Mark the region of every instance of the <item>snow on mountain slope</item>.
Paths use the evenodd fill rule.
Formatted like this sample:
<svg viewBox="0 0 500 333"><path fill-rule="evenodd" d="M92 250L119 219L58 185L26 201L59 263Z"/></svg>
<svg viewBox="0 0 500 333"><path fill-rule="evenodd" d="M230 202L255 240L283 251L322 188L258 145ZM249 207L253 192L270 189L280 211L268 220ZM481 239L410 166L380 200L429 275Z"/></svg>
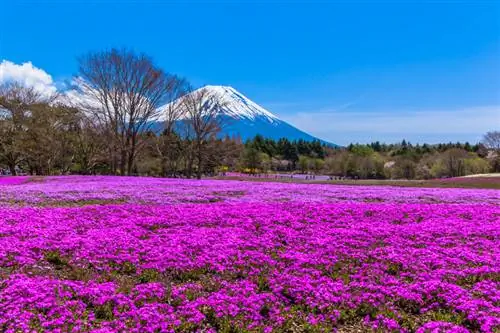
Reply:
<svg viewBox="0 0 500 333"><path fill-rule="evenodd" d="M201 90L205 90L204 96L208 96L217 98L219 102L223 107L220 113L223 115L228 116L234 119L245 119L254 120L257 118L264 118L271 123L279 119L271 113L252 101L242 94L231 87L227 86L222 86L208 85L191 92L190 95L196 96ZM160 107L160 110L165 110L179 102L179 100L170 104Z"/></svg>
<svg viewBox="0 0 500 333"><path fill-rule="evenodd" d="M265 117L270 123L279 119L276 116L263 108L249 99L241 93L237 91L233 88L228 86L216 86L209 85L200 89L206 89L211 93L219 97L219 101L223 106L223 113L228 116L232 116L234 118L244 118L253 120L258 117Z"/></svg>
<svg viewBox="0 0 500 333"><path fill-rule="evenodd" d="M308 141L319 140L326 144L334 146L335 145L317 138L296 128L293 126L281 120L275 115L260 106L232 87L226 86L207 85L190 93L195 94L202 89L206 90L206 96L215 96L223 106L220 112L220 117L225 119L221 135L238 136L243 140L251 139L258 134L276 140L285 137L291 140L295 140L302 139ZM166 109L174 104L168 104L159 109Z"/></svg>

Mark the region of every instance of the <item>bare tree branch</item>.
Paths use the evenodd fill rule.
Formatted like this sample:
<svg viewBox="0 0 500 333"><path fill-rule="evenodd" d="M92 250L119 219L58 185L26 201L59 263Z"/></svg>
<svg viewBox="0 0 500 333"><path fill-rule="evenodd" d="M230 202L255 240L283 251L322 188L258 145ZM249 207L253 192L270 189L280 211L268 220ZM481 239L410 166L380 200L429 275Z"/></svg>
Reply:
<svg viewBox="0 0 500 333"><path fill-rule="evenodd" d="M492 149L496 151L500 151L500 131L490 131L492 132L487 132L484 136L482 142L487 148Z"/></svg>
<svg viewBox="0 0 500 333"><path fill-rule="evenodd" d="M143 147L139 135L149 130L154 122L158 120L162 110L158 108L170 100L180 81L177 77L164 72L155 65L150 58L143 54L137 54L132 51L111 49L113 50L88 54L79 59L79 73L77 79L77 91L82 96L83 108L99 122L109 130L112 141L110 145L115 148L110 151L112 160L120 159L120 173L131 174L138 151Z"/></svg>
<svg viewBox="0 0 500 333"><path fill-rule="evenodd" d="M179 103L184 113L184 120L187 133L186 139L192 141L193 145L193 156L197 161L197 179L201 178L203 167L206 160L208 141L216 136L221 130L224 120L221 116L221 112L225 105L217 94L205 88L201 88L192 92L181 99Z"/></svg>

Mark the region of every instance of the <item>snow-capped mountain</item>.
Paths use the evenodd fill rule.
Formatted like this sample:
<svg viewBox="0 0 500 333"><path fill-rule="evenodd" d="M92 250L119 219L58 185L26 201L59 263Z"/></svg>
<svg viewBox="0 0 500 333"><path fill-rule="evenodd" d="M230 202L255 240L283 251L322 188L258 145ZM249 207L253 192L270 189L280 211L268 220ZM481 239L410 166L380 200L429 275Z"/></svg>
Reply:
<svg viewBox="0 0 500 333"><path fill-rule="evenodd" d="M330 145L335 145L319 139L309 134L302 131L280 119L275 115L251 100L235 89L229 86L223 86L207 85L191 93L192 94L198 94L203 88L206 92L206 95L216 97L222 106L220 113L220 117L226 118L223 122L224 124L221 135L238 136L244 141L252 138L259 134L267 138L278 139L285 137L291 140L303 139L307 141L318 140Z"/></svg>
<svg viewBox="0 0 500 333"><path fill-rule="evenodd" d="M200 89L208 90L209 94L212 95L217 96L220 104L224 106L223 111L224 115L229 116L235 119L244 119L255 120L258 118L265 118L268 122L272 123L275 121L279 120L275 115L261 107L233 88L229 86L218 86L208 85Z"/></svg>

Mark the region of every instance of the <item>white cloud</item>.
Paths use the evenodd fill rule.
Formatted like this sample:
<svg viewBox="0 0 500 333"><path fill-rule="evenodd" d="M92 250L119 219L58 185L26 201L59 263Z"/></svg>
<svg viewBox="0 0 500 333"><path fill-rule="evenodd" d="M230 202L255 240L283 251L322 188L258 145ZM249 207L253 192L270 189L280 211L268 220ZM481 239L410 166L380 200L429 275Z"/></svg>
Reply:
<svg viewBox="0 0 500 333"><path fill-rule="evenodd" d="M3 60L0 64L0 83L13 82L17 82L27 87L32 87L44 95L48 95L58 92L51 76L43 70L34 66L30 61L19 65L7 60Z"/></svg>
<svg viewBox="0 0 500 333"><path fill-rule="evenodd" d="M467 141L475 142L480 139L482 134L490 130L500 128L500 106L484 106L482 107L469 107L450 110L391 111L363 112L356 111L308 112L301 112L283 116L283 119L305 131L336 143L345 144L352 142L364 142L379 141L394 142L405 138L414 142Z"/></svg>

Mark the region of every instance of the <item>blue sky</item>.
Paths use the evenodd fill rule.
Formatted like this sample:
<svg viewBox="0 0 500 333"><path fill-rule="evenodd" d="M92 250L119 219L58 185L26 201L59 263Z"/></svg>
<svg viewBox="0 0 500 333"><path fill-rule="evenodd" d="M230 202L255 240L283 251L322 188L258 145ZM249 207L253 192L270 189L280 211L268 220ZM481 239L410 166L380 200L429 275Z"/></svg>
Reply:
<svg viewBox="0 0 500 333"><path fill-rule="evenodd" d="M129 1L64 1L60 0L38 1L1 1L2 25L0 32L0 59L19 65L27 62L50 75L50 84L57 85L77 73L76 57L90 50L99 50L111 47L127 47L150 54L158 64L166 70L186 77L196 86L207 84L231 85L259 104L298 127L327 140L338 143L379 141L394 142L405 138L413 142L464 141L476 142L485 131L500 129L500 3L496 1L426 1L420 4L416 1L399 2L395 1L318 1L313 3L292 1L259 1L179 2L163 0ZM21 75L31 75L26 68Z"/></svg>

